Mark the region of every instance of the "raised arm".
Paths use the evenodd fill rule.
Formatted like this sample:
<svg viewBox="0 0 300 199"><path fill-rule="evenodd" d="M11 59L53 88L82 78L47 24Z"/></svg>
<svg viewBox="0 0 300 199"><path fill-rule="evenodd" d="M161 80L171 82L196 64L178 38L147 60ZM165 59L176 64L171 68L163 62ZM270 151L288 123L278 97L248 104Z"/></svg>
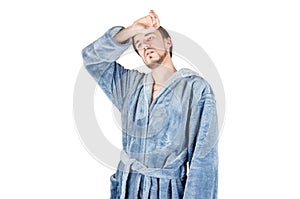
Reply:
<svg viewBox="0 0 300 199"><path fill-rule="evenodd" d="M82 50L82 55L85 68L101 87L112 102L120 109L124 100L124 97L129 93L129 89L132 89L142 78L144 74L139 73L134 70L128 70L116 62L122 54L122 53L126 51L131 44L131 39L133 36L142 32L149 31L159 27L159 20L154 11L150 11L149 15L136 20L133 24L126 28L119 26L114 27L108 30L105 34Z"/></svg>
<svg viewBox="0 0 300 199"><path fill-rule="evenodd" d="M142 33L150 32L155 30L155 29L159 28L160 24L159 18L158 17L156 13L152 10L150 10L149 14L133 22L133 24L128 27L123 29L118 33L114 36L114 38L117 42L121 43L125 43L131 38L137 34Z"/></svg>

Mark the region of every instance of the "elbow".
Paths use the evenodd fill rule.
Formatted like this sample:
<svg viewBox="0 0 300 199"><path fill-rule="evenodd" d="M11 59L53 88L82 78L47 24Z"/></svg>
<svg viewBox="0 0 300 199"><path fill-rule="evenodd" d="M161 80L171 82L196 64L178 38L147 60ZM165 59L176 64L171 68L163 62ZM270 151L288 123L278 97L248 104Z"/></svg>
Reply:
<svg viewBox="0 0 300 199"><path fill-rule="evenodd" d="M81 53L83 61L84 66L87 67L87 65L90 65L88 64L90 59L90 54L89 56L90 53L88 51L88 47L84 47L86 48L82 49Z"/></svg>

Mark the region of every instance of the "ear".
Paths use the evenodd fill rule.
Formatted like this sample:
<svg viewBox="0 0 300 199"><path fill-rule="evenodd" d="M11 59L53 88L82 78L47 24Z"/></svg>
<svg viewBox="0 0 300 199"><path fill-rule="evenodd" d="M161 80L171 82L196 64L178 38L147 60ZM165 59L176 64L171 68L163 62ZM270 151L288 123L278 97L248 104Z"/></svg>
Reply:
<svg viewBox="0 0 300 199"><path fill-rule="evenodd" d="M165 45L168 49L169 48L173 45L172 42L171 37L170 39L169 37L165 39Z"/></svg>

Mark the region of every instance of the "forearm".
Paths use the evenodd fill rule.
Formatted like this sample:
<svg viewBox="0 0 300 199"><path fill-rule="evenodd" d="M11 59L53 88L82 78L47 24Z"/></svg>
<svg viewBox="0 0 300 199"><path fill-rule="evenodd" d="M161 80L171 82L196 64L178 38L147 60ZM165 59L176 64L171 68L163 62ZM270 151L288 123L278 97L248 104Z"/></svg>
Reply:
<svg viewBox="0 0 300 199"><path fill-rule="evenodd" d="M130 26L129 27L121 29L117 34L115 34L113 38L119 43L123 44L128 42L131 38L137 34L137 31L132 28L134 27Z"/></svg>

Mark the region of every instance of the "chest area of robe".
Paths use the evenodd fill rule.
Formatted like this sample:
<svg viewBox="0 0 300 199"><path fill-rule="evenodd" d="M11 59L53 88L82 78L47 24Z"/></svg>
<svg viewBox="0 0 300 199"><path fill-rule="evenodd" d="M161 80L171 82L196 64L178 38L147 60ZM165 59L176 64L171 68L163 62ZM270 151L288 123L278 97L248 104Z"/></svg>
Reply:
<svg viewBox="0 0 300 199"><path fill-rule="evenodd" d="M179 139L177 135L182 131L182 125L184 124L183 117L186 107L183 105L184 101L181 96L179 96L178 92L183 92L178 90L178 87L175 85L162 89L156 98L151 102L150 102L152 91L152 87L149 85L142 85L138 86L135 91L128 95L124 103L122 114L123 144L128 152L145 153L157 152L158 150L162 150L172 144L176 143L176 139Z"/></svg>

